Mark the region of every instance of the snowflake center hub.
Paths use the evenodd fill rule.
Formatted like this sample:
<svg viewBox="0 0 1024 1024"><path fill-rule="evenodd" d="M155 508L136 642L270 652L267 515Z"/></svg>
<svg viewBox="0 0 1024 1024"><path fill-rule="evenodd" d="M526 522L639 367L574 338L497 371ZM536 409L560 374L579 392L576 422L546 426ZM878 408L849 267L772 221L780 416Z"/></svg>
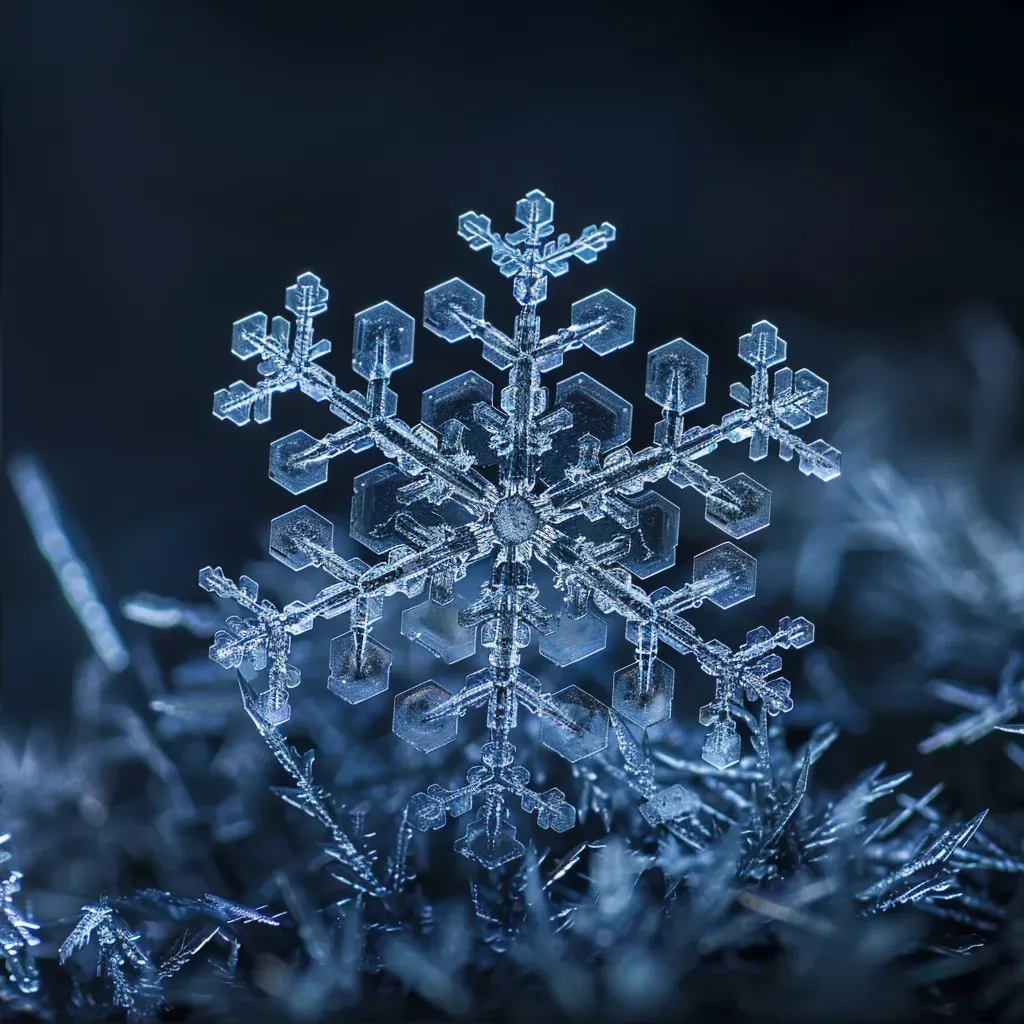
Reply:
<svg viewBox="0 0 1024 1024"><path fill-rule="evenodd" d="M492 523L497 537L502 541L508 543L522 543L530 539L541 522L540 517L527 500L519 496L510 496L499 501L493 514Z"/></svg>

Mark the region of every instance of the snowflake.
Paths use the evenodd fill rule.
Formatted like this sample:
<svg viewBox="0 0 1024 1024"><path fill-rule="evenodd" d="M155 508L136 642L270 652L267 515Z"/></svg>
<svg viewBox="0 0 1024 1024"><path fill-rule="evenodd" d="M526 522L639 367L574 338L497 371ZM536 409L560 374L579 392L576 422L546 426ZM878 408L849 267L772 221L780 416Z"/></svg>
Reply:
<svg viewBox="0 0 1024 1024"><path fill-rule="evenodd" d="M746 698L775 715L793 707L777 648L803 647L813 640L813 625L804 618L782 619L775 631L758 626L738 650L700 636L685 616L707 600L725 609L754 595L756 561L730 540L695 556L691 583L648 593L636 583L674 565L680 509L647 486L663 479L704 497L706 519L736 541L769 524L770 492L744 473L719 480L700 463L722 443L748 441L751 460L763 459L773 439L784 461L798 455L800 471L827 481L839 475L840 452L820 439L808 444L794 432L827 412L828 383L810 371L785 369L786 343L766 320L739 339L739 357L753 368L750 383L731 385L738 408L710 426L685 426L684 416L704 404L708 357L680 337L649 352L645 395L663 409L652 445L635 453L628 447L632 409L624 399L583 372L558 383L553 402L541 376L561 366L566 352L585 346L601 356L633 343L635 307L606 289L573 303L570 324L543 338L537 307L546 299L548 279L567 273L572 258L591 264L615 237L613 225L588 226L577 238L553 234L553 202L536 189L516 204L517 231L502 236L486 217L470 211L459 218L459 233L474 250L489 250L520 306L511 337L484 319L484 294L456 277L425 292L423 323L451 344L472 337L482 343L484 359L509 375L495 406L492 384L471 370L425 392L418 426L400 420L390 376L413 362L414 317L385 301L355 315L353 370L368 382L365 393L343 390L319 363L331 342L314 339L314 319L326 311L328 292L313 273L304 273L286 292L285 305L295 321L256 313L234 323L232 352L243 360L258 356L259 383L236 382L214 394L214 415L238 424L269 421L273 394L298 389L329 408L344 426L318 439L299 429L271 444L270 477L295 495L325 483L331 458L376 447L391 461L355 478L350 535L385 560L372 565L334 553L334 525L305 504L272 521L270 553L293 570L319 567L335 580L312 599L276 607L247 575L234 582L217 567L201 570L200 585L244 609L216 634L210 656L223 667L269 672L252 711L268 730L289 719L289 692L301 679L289 657L292 638L324 620L348 613L350 629L331 640L328 688L353 705L388 689L392 653L370 634L388 596L427 597L402 614L402 633L450 665L473 656L481 642L489 659L455 694L429 679L395 696L393 732L426 753L453 741L465 713L485 706L489 740L461 788L430 787L410 800L409 823L424 831L467 812L482 797L480 812L456 844L461 853L489 868L522 855L506 802L516 796L542 827L565 831L574 825L575 811L559 789L536 792L509 739L521 710L540 717L542 743L573 763L606 747L612 715L606 704L574 684L551 693L521 667L521 653L538 633L540 655L562 668L605 649L607 625L599 613L621 615L636 659L613 675L611 711L644 730L670 718L675 670L659 656L659 643L691 656L716 682L714 699L700 710L706 762L725 770L741 757L736 721ZM472 603L455 593L470 564L490 560L490 577ZM565 597L559 610L542 606L532 573L539 563Z"/></svg>

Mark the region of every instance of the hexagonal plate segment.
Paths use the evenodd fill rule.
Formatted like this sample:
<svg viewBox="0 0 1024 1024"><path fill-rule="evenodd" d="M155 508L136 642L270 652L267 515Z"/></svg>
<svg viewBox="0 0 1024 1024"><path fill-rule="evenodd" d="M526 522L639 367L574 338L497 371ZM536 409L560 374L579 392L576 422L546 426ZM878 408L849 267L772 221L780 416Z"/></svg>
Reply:
<svg viewBox="0 0 1024 1024"><path fill-rule="evenodd" d="M300 570L315 564L319 561L317 549L325 553L333 552L334 526L332 522L304 505L276 518L271 522L269 551L274 558L296 571Z"/></svg>
<svg viewBox="0 0 1024 1024"><path fill-rule="evenodd" d="M725 542L699 554L693 559L693 583L703 584L706 598L720 608L728 608L753 596L756 589L757 559L730 542Z"/></svg>
<svg viewBox="0 0 1024 1024"><path fill-rule="evenodd" d="M496 464L498 456L490 446L490 435L474 418L473 410L478 403L493 404L493 384L474 371L468 371L424 392L422 397L421 416L422 422L439 430L447 420L456 419L466 428L462 436L462 442L465 449L473 453L478 466L488 466Z"/></svg>
<svg viewBox="0 0 1024 1024"><path fill-rule="evenodd" d="M629 552L618 561L640 579L645 579L673 565L678 542L680 515L679 507L657 492L648 491L629 502L639 509L639 526L629 533L631 543Z"/></svg>
<svg viewBox="0 0 1024 1024"><path fill-rule="evenodd" d="M539 653L544 657L560 667L564 667L582 660L605 649L607 642L607 625L604 619L590 611L579 619L572 619L563 613L556 631L546 636L542 636L539 643Z"/></svg>
<svg viewBox="0 0 1024 1024"><path fill-rule="evenodd" d="M427 715L450 699L452 695L431 679L423 683L397 694L394 703L393 732L402 739L423 752L428 753L456 739L459 718L455 714L435 721L424 721Z"/></svg>
<svg viewBox="0 0 1024 1024"><path fill-rule="evenodd" d="M702 758L714 767L723 770L738 763L740 759L741 745L735 722L730 719L716 721L705 739L702 751Z"/></svg>
<svg viewBox="0 0 1024 1024"><path fill-rule="evenodd" d="M357 476L354 481L350 521L350 532L353 539L380 555L403 542L395 529L393 521L394 514L401 506L397 497L398 488L409 482L409 478L393 464L384 464Z"/></svg>
<svg viewBox="0 0 1024 1024"><path fill-rule="evenodd" d="M552 695L550 699L557 707L574 725L571 727L551 718L543 717L540 737L542 743L570 762L574 762L604 749L608 744L609 713L606 705L577 686L571 685Z"/></svg>
<svg viewBox="0 0 1024 1024"><path fill-rule="evenodd" d="M799 457L799 471L805 475L813 475L826 482L839 476L841 472L841 453L822 439L817 439L808 446L811 453L801 453Z"/></svg>
<svg viewBox="0 0 1024 1024"><path fill-rule="evenodd" d="M553 221L554 213L554 202L538 189L533 189L523 198L517 201L515 218L518 223L527 227L544 228ZM540 237L544 237L552 231L540 231Z"/></svg>
<svg viewBox="0 0 1024 1024"><path fill-rule="evenodd" d="M459 625L458 613L469 604L465 599L457 597L448 604L441 605L428 600L403 611L401 629L403 635L421 645L447 664L453 664L474 654L477 646L476 627Z"/></svg>
<svg viewBox="0 0 1024 1024"><path fill-rule="evenodd" d="M571 325L582 326L601 319L608 321L599 334L586 338L585 345L598 354L603 355L631 344L634 338L635 316L635 307L606 288L574 303L571 310Z"/></svg>
<svg viewBox="0 0 1024 1024"><path fill-rule="evenodd" d="M567 408L573 416L572 432L579 436L588 432L602 441L601 450L606 451L625 443L629 439L631 428L632 406L622 397L585 373L579 373L558 383L556 389L555 408Z"/></svg>
<svg viewBox="0 0 1024 1024"><path fill-rule="evenodd" d="M770 520L771 492L745 473L741 473L722 481L731 494L731 499L714 495L706 497L705 519L737 540L767 526Z"/></svg>
<svg viewBox="0 0 1024 1024"><path fill-rule="evenodd" d="M572 427L554 434L552 448L542 457L539 476L547 483L555 483L563 478L566 467L577 464L580 438L589 433L600 440L600 451L605 452L624 444L629 438L631 430L632 406L626 400L585 373L580 373L558 383L554 407L567 409L573 417Z"/></svg>
<svg viewBox="0 0 1024 1024"><path fill-rule="evenodd" d="M537 823L539 828L549 828L559 833L567 831L574 826L576 815L575 808L565 800L565 793L556 788L552 788L540 794L543 804L537 809ZM524 809L528 809L527 805L533 802L525 796L523 800Z"/></svg>
<svg viewBox="0 0 1024 1024"><path fill-rule="evenodd" d="M324 460L304 464L296 465L296 458L309 450L318 443L317 439L303 430L297 430L271 443L270 448L269 476L272 480L293 494L299 494L326 482L328 475L328 461Z"/></svg>
<svg viewBox="0 0 1024 1024"><path fill-rule="evenodd" d="M812 622L802 616L790 620L789 624L790 632L789 646L793 648L801 648L808 645L813 642L815 633L815 628Z"/></svg>
<svg viewBox="0 0 1024 1024"><path fill-rule="evenodd" d="M639 495L626 499L627 503L638 510L638 526L627 530L609 516L592 523L582 518L572 521L564 527L597 543L604 543L619 535L628 536L631 548L618 560L619 564L641 579L649 578L674 564L678 541L680 514L679 507L656 491L646 491Z"/></svg>
<svg viewBox="0 0 1024 1024"><path fill-rule="evenodd" d="M709 363L708 356L701 350L683 339L679 338L653 349L648 356L646 386L646 396L664 408L669 408L678 413L685 413L703 405L705 401L707 372Z"/></svg>
<svg viewBox="0 0 1024 1024"><path fill-rule="evenodd" d="M384 376L408 366L413 360L415 323L414 318L386 300L359 313L354 320L353 360L352 365L355 372L367 380L372 379L378 358L378 346L382 351L385 363Z"/></svg>
<svg viewBox="0 0 1024 1024"><path fill-rule="evenodd" d="M332 639L330 645L328 689L352 705L377 695L388 688L392 651L371 636L364 636L361 650L357 631L351 630Z"/></svg>
<svg viewBox="0 0 1024 1024"><path fill-rule="evenodd" d="M520 857L525 853L525 847L515 837L517 829L507 821L500 822L495 830L489 826L486 817L482 815L468 824L465 835L458 839L454 845L455 850L488 870L492 870Z"/></svg>
<svg viewBox="0 0 1024 1024"><path fill-rule="evenodd" d="M446 823L446 814L443 802L439 799L425 792L419 792L410 797L407 805L408 813L408 821L410 825L420 831L443 828Z"/></svg>
<svg viewBox="0 0 1024 1024"><path fill-rule="evenodd" d="M639 670L640 662L635 662L617 671L613 677L612 709L629 721L645 729L665 721L671 717L671 707L674 690L674 669L658 657L652 660L649 677L643 686Z"/></svg>
<svg viewBox="0 0 1024 1024"><path fill-rule="evenodd" d="M787 348L786 342L778 337L778 329L768 321L760 321L752 326L751 332L739 338L739 357L753 367L760 363L768 367L784 362L786 358Z"/></svg>
<svg viewBox="0 0 1024 1024"><path fill-rule="evenodd" d="M819 418L827 413L829 386L828 382L810 370L805 368L794 372L788 368L783 368L775 372L775 380L773 402L778 404L780 399L785 399L786 403L779 413L779 419L788 426L798 429L810 423L813 418Z"/></svg>
<svg viewBox="0 0 1024 1024"><path fill-rule="evenodd" d="M469 332L459 323L454 314L454 310L460 310L464 315L480 320L484 319L485 299L484 294L456 277L434 287L424 293L424 302L423 322L426 328L450 342L457 342L469 336Z"/></svg>

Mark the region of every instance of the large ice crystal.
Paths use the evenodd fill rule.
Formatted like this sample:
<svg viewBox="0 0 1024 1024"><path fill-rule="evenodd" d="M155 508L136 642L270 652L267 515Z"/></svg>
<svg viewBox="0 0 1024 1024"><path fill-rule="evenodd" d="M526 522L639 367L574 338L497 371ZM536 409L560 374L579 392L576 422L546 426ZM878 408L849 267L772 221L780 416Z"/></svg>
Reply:
<svg viewBox="0 0 1024 1024"><path fill-rule="evenodd" d="M258 357L258 383L238 381L215 393L214 415L241 425L270 420L273 395L297 389L328 407L342 427L318 439L298 430L271 444L270 477L295 495L325 483L332 458L375 446L390 462L356 477L350 532L366 549L386 558L371 565L335 553L333 524L306 505L273 520L269 553L294 571L316 566L335 580L311 599L276 607L247 575L231 581L218 567L201 570L200 585L243 608L216 636L210 655L222 666L269 672L252 710L265 729L275 730L290 717L289 692L301 679L290 657L292 638L346 613L350 627L331 642L328 688L352 704L368 699L388 688L392 653L370 635L384 598L399 595L421 599L402 614L402 633L450 665L487 649L487 667L474 670L455 694L431 681L414 681L394 698L394 732L425 752L454 741L460 717L484 707L489 738L464 787L449 791L433 786L412 800L409 823L425 831L482 803L456 847L474 861L493 868L523 853L506 805L513 796L547 828L568 829L576 815L559 790L534 791L509 739L521 711L541 718L543 744L574 762L603 750L609 736L610 706L575 685L549 688L521 668L522 651L538 637L541 656L562 667L605 649L608 615L623 618L636 660L616 671L608 700L615 713L646 730L670 717L677 671L659 655L660 644L689 656L716 682L714 699L701 710L705 761L724 770L742 756L736 720L750 700L774 715L793 707L776 649L803 646L813 640L813 626L802 617L753 630L738 651L701 636L687 616L707 599L724 608L753 596L756 562L729 540L695 556L691 583L650 593L636 584L675 564L680 508L649 487L661 480L703 496L706 519L736 541L769 524L771 492L743 473L720 480L701 461L723 443L749 442L750 459L763 459L774 440L782 460L798 457L800 471L827 481L839 475L840 453L821 439L808 443L794 432L827 412L828 384L810 371L785 368L786 346L774 325L761 320L739 341L739 356L752 367L750 382L733 384L730 394L740 407L709 426L689 426L683 417L704 404L708 356L681 337L659 345L648 356L646 395L662 409L652 445L635 452L628 448L633 407L624 398L583 372L559 381L552 395L542 378L581 345L603 355L633 343L635 307L606 289L573 303L570 325L542 336L539 312L550 279L568 272L572 258L591 264L616 236L611 223L554 236L552 201L535 189L516 204L518 230L502 235L475 211L458 218L458 233L475 250L489 250L521 307L510 336L485 319L485 295L457 277L426 290L422 323L448 343L479 340L486 362L509 374L495 405L492 384L469 370L425 393L418 425L401 420L390 377L414 359L414 317L386 301L355 315L352 369L367 382L366 391L345 390L319 362L332 346L314 337L314 319L327 311L328 292L316 275L304 272L285 294L294 321L257 312L234 323L232 352L242 360ZM470 564L488 560L491 573L475 597L457 592ZM541 566L564 596L560 608L544 607L533 578Z"/></svg>

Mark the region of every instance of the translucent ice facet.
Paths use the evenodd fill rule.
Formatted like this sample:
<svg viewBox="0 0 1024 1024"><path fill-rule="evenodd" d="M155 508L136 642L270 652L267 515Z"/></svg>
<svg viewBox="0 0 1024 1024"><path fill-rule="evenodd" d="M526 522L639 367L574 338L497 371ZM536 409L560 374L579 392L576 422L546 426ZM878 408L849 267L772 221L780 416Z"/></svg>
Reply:
<svg viewBox="0 0 1024 1024"><path fill-rule="evenodd" d="M541 637L539 645L540 654L561 668L582 660L603 650L607 643L607 624L603 618L589 611L583 617L575 619L563 614L556 632Z"/></svg>
<svg viewBox="0 0 1024 1024"><path fill-rule="evenodd" d="M352 366L355 372L367 380L387 378L391 373L407 366L412 362L413 356L415 321L411 316L389 302L385 301L363 311L355 316Z"/></svg>
<svg viewBox="0 0 1024 1024"><path fill-rule="evenodd" d="M739 355L742 360L753 366L760 364L769 367L785 361L787 348L786 342L779 338L777 328L768 321L760 321L752 326L751 332L741 337L739 341Z"/></svg>
<svg viewBox="0 0 1024 1024"><path fill-rule="evenodd" d="M735 722L731 719L722 719L714 723L703 744L702 758L708 763L721 771L739 762L740 757L741 744Z"/></svg>
<svg viewBox="0 0 1024 1024"><path fill-rule="evenodd" d="M481 402L489 406L493 400L493 384L474 371L468 371L425 391L422 398L421 417L423 423L438 429L447 421L454 419L460 422L465 429L462 435L462 446L474 455L477 465L486 467L497 463L498 456L490 446L490 435L474 416L474 407Z"/></svg>
<svg viewBox="0 0 1024 1024"><path fill-rule="evenodd" d="M801 648L813 642L815 631L814 624L802 616L789 620L784 620L780 625L789 628L789 646L793 648Z"/></svg>
<svg viewBox="0 0 1024 1024"><path fill-rule="evenodd" d="M523 844L516 840L516 828L505 819L491 825L484 814L468 824L465 835L456 841L455 850L488 870L493 870L522 856L525 851Z"/></svg>
<svg viewBox="0 0 1024 1024"><path fill-rule="evenodd" d="M599 321L605 322L599 333L586 338L585 345L602 356L631 344L634 337L635 307L606 288L574 303L571 310L571 325L580 327Z"/></svg>
<svg viewBox="0 0 1024 1024"><path fill-rule="evenodd" d="M233 323L231 352L237 357L243 360L247 360L260 352L262 346L267 334L268 319L266 313L256 312Z"/></svg>
<svg viewBox="0 0 1024 1024"><path fill-rule="evenodd" d="M394 705L393 730L396 735L421 751L428 753L453 741L457 735L458 715L452 714L431 721L428 716L439 707L451 699L451 694L431 679L396 695Z"/></svg>
<svg viewBox="0 0 1024 1024"><path fill-rule="evenodd" d="M259 694L257 701L257 707L260 714L270 725L276 727L287 723L292 715L287 692L278 688L271 688Z"/></svg>
<svg viewBox="0 0 1024 1024"><path fill-rule="evenodd" d="M674 689L674 669L659 658L653 658L645 679L640 670L641 662L635 662L617 671L613 677L612 709L628 721L646 729L665 721L671 716L671 706Z"/></svg>
<svg viewBox="0 0 1024 1024"><path fill-rule="evenodd" d="M460 313L466 317L480 320L484 318L485 295L459 278L453 278L432 288L425 292L423 322L429 330L451 342L457 342L469 336L469 332L458 320L456 314Z"/></svg>
<svg viewBox="0 0 1024 1024"><path fill-rule="evenodd" d="M350 630L331 640L330 649L328 689L349 703L355 704L375 696L388 688L393 653L371 636L367 636L363 631Z"/></svg>
<svg viewBox="0 0 1024 1024"><path fill-rule="evenodd" d="M678 506L657 492L647 491L623 500L623 505L636 510L636 526L626 528L610 516L591 522L581 519L572 524L574 531L597 543L605 543L620 535L629 538L629 547L618 559L618 563L640 578L645 579L673 565L677 546L680 514Z"/></svg>
<svg viewBox="0 0 1024 1024"><path fill-rule="evenodd" d="M424 647L447 664L453 664L473 655L477 649L476 626L464 626L459 624L459 612L467 607L468 601L457 596L453 601L442 605L429 600L406 610L402 613L401 633Z"/></svg>
<svg viewBox="0 0 1024 1024"><path fill-rule="evenodd" d="M552 695L550 699L563 717L570 721L564 722L552 717L543 717L540 742L572 763L604 749L608 744L609 721L607 706L575 685L571 685Z"/></svg>
<svg viewBox="0 0 1024 1024"><path fill-rule="evenodd" d="M709 362L706 354L680 337L653 350L648 354L646 385L646 396L657 404L678 413L685 413L703 405L705 401L707 375Z"/></svg>
<svg viewBox="0 0 1024 1024"><path fill-rule="evenodd" d="M588 432L601 440L601 450L606 451L625 443L629 438L631 429L632 407L625 399L587 374L579 373L558 383L556 390L555 408L566 408L573 416L572 432L578 436Z"/></svg>
<svg viewBox="0 0 1024 1024"><path fill-rule="evenodd" d="M318 552L333 552L334 524L307 506L302 506L272 520L270 534L270 555L297 572L318 562Z"/></svg>
<svg viewBox="0 0 1024 1024"><path fill-rule="evenodd" d="M575 808L565 800L565 795L560 789L552 788L540 795L540 805L537 812L537 823L540 828L549 828L556 832L564 832L573 827L575 823Z"/></svg>
<svg viewBox="0 0 1024 1024"><path fill-rule="evenodd" d="M413 795L409 800L407 806L409 824L414 828L424 832L433 829L441 829L446 823L446 815L444 805L441 800L425 792L421 792Z"/></svg>
<svg viewBox="0 0 1024 1024"><path fill-rule="evenodd" d="M214 394L213 413L217 418L230 420L238 425L245 425L253 418L258 422L265 422L270 418L269 393L263 403L255 398L256 390L242 380L233 383L227 388L218 389Z"/></svg>
<svg viewBox="0 0 1024 1024"><path fill-rule="evenodd" d="M818 439L810 444L811 454L800 453L799 464L799 471L805 475L813 475L824 481L830 480L839 476L841 471L841 454L837 449L828 444L824 440Z"/></svg>
<svg viewBox="0 0 1024 1024"><path fill-rule="evenodd" d="M326 482L328 475L328 461L324 459L313 461L300 459L303 455L311 450L317 443L317 439L303 430L297 430L271 443L269 474L272 480L293 494L299 494Z"/></svg>
<svg viewBox="0 0 1024 1024"><path fill-rule="evenodd" d="M701 809L701 801L697 794L680 784L676 784L661 790L639 807L648 824L653 826L695 815Z"/></svg>
<svg viewBox="0 0 1024 1024"><path fill-rule="evenodd" d="M286 288L285 305L286 309L300 317L315 317L326 311L329 294L328 289L322 286L320 277L310 272L305 272L298 277L295 284Z"/></svg>
<svg viewBox="0 0 1024 1024"><path fill-rule="evenodd" d="M632 408L629 402L585 373L579 373L559 383L556 389L555 408L567 409L572 416L572 428L555 433L551 450L541 459L540 477L547 482L554 483L562 479L567 468L578 463L580 439L585 435L596 437L600 442L599 451L606 452L623 444L628 440L631 430Z"/></svg>
<svg viewBox="0 0 1024 1024"><path fill-rule="evenodd" d="M779 418L791 428L799 428L826 414L828 406L828 383L816 374L807 369L798 370L795 374L789 368L783 368L775 372L774 404L779 411Z"/></svg>
<svg viewBox="0 0 1024 1024"><path fill-rule="evenodd" d="M701 585L701 592L719 608L728 608L753 596L756 588L757 559L730 542L725 542L694 557L693 565L693 583Z"/></svg>
<svg viewBox="0 0 1024 1024"><path fill-rule="evenodd" d="M515 218L518 223L537 231L540 237L551 233L551 231L542 231L552 223L554 215L554 202L538 189L534 189L517 202Z"/></svg>
<svg viewBox="0 0 1024 1024"><path fill-rule="evenodd" d="M711 494L706 498L705 519L737 540L767 526L770 520L771 492L743 472L723 481L727 494Z"/></svg>
<svg viewBox="0 0 1024 1024"><path fill-rule="evenodd" d="M645 579L673 565L678 541L680 513L679 507L657 492L647 491L628 502L639 511L639 524L637 528L629 532L630 546L629 553L619 559L620 564L641 579Z"/></svg>
<svg viewBox="0 0 1024 1024"><path fill-rule="evenodd" d="M359 475L354 479L350 523L350 531L353 538L378 554L384 553L403 542L393 523L395 514L401 507L397 493L400 487L410 482L408 477L393 464L386 464Z"/></svg>

